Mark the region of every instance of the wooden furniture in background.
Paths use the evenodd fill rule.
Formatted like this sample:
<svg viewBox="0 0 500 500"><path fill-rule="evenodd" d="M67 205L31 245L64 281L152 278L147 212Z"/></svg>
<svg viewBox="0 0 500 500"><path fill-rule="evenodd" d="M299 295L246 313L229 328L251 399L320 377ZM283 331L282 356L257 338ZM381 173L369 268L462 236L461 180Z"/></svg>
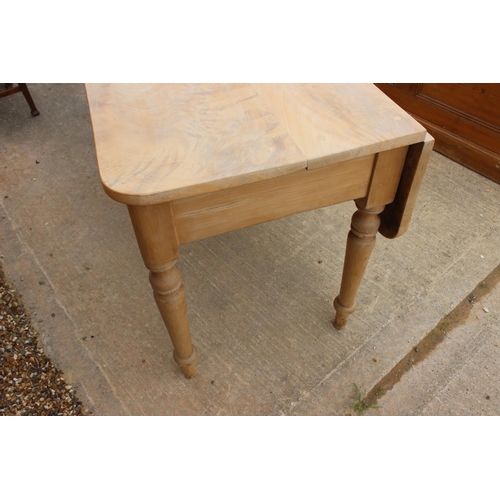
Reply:
<svg viewBox="0 0 500 500"><path fill-rule="evenodd" d="M127 205L143 260L148 269L155 299L174 346L174 359L188 378L196 374L196 350L192 344L187 317L186 300L180 272L176 266L180 245L200 239L301 212L353 200L357 206L348 238L341 290L333 304L336 310L335 327L342 328L355 308L355 297L378 232L392 239L406 231L434 141L420 125L371 84L351 85L272 85L240 84L170 85L86 84L102 185L110 197Z"/></svg>
<svg viewBox="0 0 500 500"><path fill-rule="evenodd" d="M500 183L500 83L467 84L449 83L444 84L415 83L375 84L402 108L414 116L436 139L435 150L495 181Z"/></svg>
<svg viewBox="0 0 500 500"><path fill-rule="evenodd" d="M19 92L22 92L27 102L30 107L32 116L37 116L40 114L36 107L34 102L28 89L27 84L23 83L18 83L18 87L15 87L11 84L5 84L5 90L0 91L0 98L9 96Z"/></svg>

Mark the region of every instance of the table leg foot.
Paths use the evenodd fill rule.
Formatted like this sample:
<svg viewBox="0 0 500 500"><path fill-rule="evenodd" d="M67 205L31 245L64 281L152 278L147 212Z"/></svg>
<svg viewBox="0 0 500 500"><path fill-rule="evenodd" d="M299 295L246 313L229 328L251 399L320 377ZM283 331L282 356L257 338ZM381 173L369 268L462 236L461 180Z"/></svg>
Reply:
<svg viewBox="0 0 500 500"><path fill-rule="evenodd" d="M338 329L343 328L346 324L349 316L356 308L355 298L370 256L374 247L376 234L380 225L380 219L379 215L382 211L384 207L376 207L369 209L363 209L357 204L358 209L354 214L352 218L351 229L348 235L341 287L339 295L335 299L333 305L336 311L336 315L333 324Z"/></svg>
<svg viewBox="0 0 500 500"><path fill-rule="evenodd" d="M192 355L188 358L182 358L178 357L178 355L175 350L173 356L175 361L181 368L186 378L190 379L197 375L196 360L198 355L195 347L193 344L193 350Z"/></svg>
<svg viewBox="0 0 500 500"><path fill-rule="evenodd" d="M356 308L356 303L351 307L345 307L339 303L338 297L336 297L334 301L333 305L336 311L335 320L334 318L333 324L336 329L342 329L346 324L349 316L354 312Z"/></svg>

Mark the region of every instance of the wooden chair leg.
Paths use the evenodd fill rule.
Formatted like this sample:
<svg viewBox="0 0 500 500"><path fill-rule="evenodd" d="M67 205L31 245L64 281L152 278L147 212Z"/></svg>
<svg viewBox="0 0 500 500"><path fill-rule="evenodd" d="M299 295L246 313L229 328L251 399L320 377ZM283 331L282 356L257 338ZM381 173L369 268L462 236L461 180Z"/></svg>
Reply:
<svg viewBox="0 0 500 500"><path fill-rule="evenodd" d="M37 109L33 100L26 84L24 83L18 83L19 87L30 107L32 116L38 116L40 113Z"/></svg>
<svg viewBox="0 0 500 500"><path fill-rule="evenodd" d="M150 271L150 282L152 286L156 302L174 347L173 358L188 379L196 376L196 364L197 352L191 340L187 311L185 290L182 281L181 273L175 265L178 257L178 247L170 204L166 203L160 205L142 206L129 206L129 212L137 239L145 265Z"/></svg>
<svg viewBox="0 0 500 500"><path fill-rule="evenodd" d="M351 230L348 235L342 280L341 285L340 293L335 299L333 304L336 311L336 315L334 321L334 325L338 330L346 325L349 315L353 313L356 307L355 298L369 259L375 244L376 234L380 225L380 219L379 214L383 211L384 206L367 209L363 209L356 203L358 209L354 214L352 218Z"/></svg>

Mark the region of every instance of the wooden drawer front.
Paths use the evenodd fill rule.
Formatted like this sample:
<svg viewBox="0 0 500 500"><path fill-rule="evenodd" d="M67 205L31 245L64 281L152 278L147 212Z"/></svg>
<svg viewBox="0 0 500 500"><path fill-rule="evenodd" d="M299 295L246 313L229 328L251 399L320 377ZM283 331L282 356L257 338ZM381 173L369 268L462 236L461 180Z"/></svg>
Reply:
<svg viewBox="0 0 500 500"><path fill-rule="evenodd" d="M350 200L362 198L367 195L376 155L368 156L313 170L304 170L286 175L197 196L173 201L172 206L179 244L183 244L230 231L306 211L328 206Z"/></svg>

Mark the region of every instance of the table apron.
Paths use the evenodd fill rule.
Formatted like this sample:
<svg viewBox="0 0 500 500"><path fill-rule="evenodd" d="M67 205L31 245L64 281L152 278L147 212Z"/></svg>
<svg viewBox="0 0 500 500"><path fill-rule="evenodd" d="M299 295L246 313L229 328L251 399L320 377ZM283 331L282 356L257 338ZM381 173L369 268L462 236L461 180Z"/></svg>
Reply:
<svg viewBox="0 0 500 500"><path fill-rule="evenodd" d="M365 197L367 197L378 154L375 154L314 170L306 170L278 177L206 194L171 202L179 245L230 231L311 210Z"/></svg>

